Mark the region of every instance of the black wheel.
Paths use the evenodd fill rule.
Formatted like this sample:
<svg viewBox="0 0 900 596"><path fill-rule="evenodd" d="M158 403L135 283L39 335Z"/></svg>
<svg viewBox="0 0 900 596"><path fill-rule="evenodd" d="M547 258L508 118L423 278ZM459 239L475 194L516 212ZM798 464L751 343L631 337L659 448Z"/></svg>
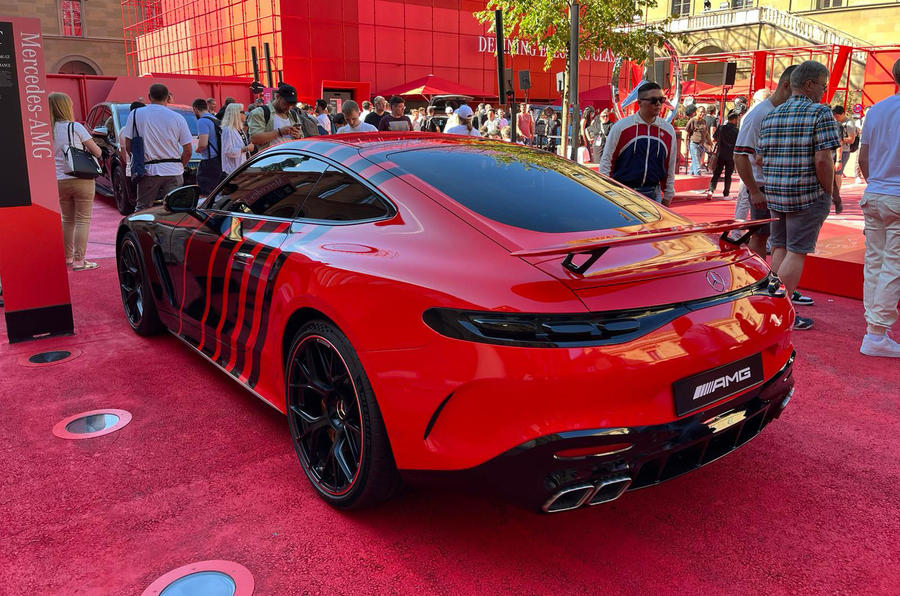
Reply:
<svg viewBox="0 0 900 596"><path fill-rule="evenodd" d="M120 244L117 256L117 266L123 305L127 319L132 328L140 335L151 335L160 331L162 327L144 270L143 262L137 239L133 232L127 232Z"/></svg>
<svg viewBox="0 0 900 596"><path fill-rule="evenodd" d="M360 362L350 343L337 327L327 321L312 321L303 326L293 340L286 367L286 405L291 438L304 472L320 496L330 505L345 509L355 509L373 505L388 499L399 490L400 482L383 422L373 392Z"/></svg>
<svg viewBox="0 0 900 596"><path fill-rule="evenodd" d="M134 205L130 199L131 194L129 191L129 182L122 167L116 167L112 177L113 191L115 203L118 210L122 215L129 215L134 212Z"/></svg>

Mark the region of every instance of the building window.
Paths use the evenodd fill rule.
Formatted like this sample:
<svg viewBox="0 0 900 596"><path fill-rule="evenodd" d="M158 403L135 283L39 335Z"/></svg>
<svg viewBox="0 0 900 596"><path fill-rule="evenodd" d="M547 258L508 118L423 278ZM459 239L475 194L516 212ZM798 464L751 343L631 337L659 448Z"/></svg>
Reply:
<svg viewBox="0 0 900 596"><path fill-rule="evenodd" d="M63 36L72 37L83 37L82 18L82 4L81 0L61 0L60 5L60 9L62 25L62 32Z"/></svg>
<svg viewBox="0 0 900 596"><path fill-rule="evenodd" d="M818 8L820 9L835 8L843 6L844 3L843 0L818 0Z"/></svg>
<svg viewBox="0 0 900 596"><path fill-rule="evenodd" d="M731 0L731 9L738 9L745 8L753 6L753 0Z"/></svg>
<svg viewBox="0 0 900 596"><path fill-rule="evenodd" d="M690 15L690 10L691 0L672 0L672 5L671 14L673 17L686 16Z"/></svg>

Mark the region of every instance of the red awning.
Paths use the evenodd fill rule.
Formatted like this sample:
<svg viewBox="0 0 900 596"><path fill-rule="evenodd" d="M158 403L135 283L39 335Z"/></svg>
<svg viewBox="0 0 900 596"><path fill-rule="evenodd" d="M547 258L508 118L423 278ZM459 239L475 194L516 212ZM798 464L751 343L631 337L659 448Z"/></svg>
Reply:
<svg viewBox="0 0 900 596"><path fill-rule="evenodd" d="M752 95L750 88L750 79L742 79L736 81L734 86L727 90L726 101L730 101L740 96L744 96L750 99ZM705 90L694 95L695 99L708 100L721 100L723 95L723 86L716 86ZM774 90L777 88L777 81L767 80L765 83L767 89Z"/></svg>
<svg viewBox="0 0 900 596"><path fill-rule="evenodd" d="M583 91L579 93L579 105L582 110L588 106L594 107L596 110L600 110L613 107L612 93L612 89L610 85L604 85ZM561 105L561 100L557 99L552 105L556 106Z"/></svg>
<svg viewBox="0 0 900 596"><path fill-rule="evenodd" d="M455 83L434 75L426 76L382 91L381 95L388 97L393 95L408 96L421 96L427 98L438 95L461 95L475 97L487 97L488 95L481 91Z"/></svg>
<svg viewBox="0 0 900 596"><path fill-rule="evenodd" d="M700 81L687 81L682 83L682 96L689 96L705 94L705 92L713 87L713 85Z"/></svg>

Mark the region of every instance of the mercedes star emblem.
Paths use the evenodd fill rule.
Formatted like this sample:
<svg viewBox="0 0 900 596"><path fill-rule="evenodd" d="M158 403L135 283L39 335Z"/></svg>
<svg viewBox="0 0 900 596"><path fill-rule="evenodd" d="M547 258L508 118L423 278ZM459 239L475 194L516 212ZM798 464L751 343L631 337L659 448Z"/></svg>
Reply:
<svg viewBox="0 0 900 596"><path fill-rule="evenodd" d="M706 279L709 285L715 290L719 292L725 291L726 287L725 281L720 274L714 271L709 271L706 276Z"/></svg>

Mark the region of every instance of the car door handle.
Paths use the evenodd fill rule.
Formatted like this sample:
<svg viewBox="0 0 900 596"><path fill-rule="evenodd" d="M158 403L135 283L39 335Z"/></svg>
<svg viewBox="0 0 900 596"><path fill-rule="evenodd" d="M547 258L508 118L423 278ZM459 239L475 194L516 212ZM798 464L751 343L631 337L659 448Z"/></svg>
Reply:
<svg viewBox="0 0 900 596"><path fill-rule="evenodd" d="M241 263L248 264L252 262L255 258L253 254L245 252L237 252L232 257L234 261Z"/></svg>

